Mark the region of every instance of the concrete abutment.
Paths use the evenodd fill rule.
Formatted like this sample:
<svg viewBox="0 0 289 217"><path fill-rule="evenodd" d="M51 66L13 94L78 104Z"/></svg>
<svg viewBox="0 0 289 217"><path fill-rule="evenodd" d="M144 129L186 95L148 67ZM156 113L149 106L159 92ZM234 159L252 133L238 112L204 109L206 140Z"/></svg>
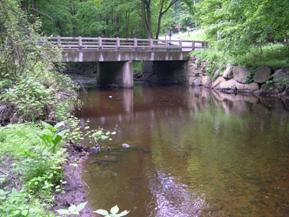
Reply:
<svg viewBox="0 0 289 217"><path fill-rule="evenodd" d="M96 63L97 65L97 76L96 80L97 86L104 87L113 87L128 88L132 88L133 86L133 72L132 61L122 61L118 62L100 62Z"/></svg>
<svg viewBox="0 0 289 217"><path fill-rule="evenodd" d="M146 62L144 63L143 78L142 80L148 82L148 83L161 84L188 84L188 73L189 75L188 66L188 60L183 60L185 61L158 61Z"/></svg>

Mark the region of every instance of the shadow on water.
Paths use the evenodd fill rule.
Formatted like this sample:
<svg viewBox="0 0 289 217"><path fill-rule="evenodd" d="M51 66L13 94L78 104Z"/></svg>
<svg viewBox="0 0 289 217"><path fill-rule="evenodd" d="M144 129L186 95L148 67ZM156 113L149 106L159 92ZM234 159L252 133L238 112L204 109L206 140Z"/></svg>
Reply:
<svg viewBox="0 0 289 217"><path fill-rule="evenodd" d="M180 217L209 216L217 217L228 216L241 217L248 216L257 217L261 216L284 217L289 215L289 123L288 102L269 98L258 98L250 96L230 95L199 89L180 87L146 87L138 86L133 90L90 90L82 96L84 105L78 116L84 121L89 119L91 128L102 127L109 130L117 129L117 134L114 138L112 144L127 143L140 148L136 151L112 152L90 157L86 163L83 177L89 186L88 195L90 205L94 208L109 208L117 203L121 208L130 210L133 217ZM109 159L102 163L95 163L98 158Z"/></svg>

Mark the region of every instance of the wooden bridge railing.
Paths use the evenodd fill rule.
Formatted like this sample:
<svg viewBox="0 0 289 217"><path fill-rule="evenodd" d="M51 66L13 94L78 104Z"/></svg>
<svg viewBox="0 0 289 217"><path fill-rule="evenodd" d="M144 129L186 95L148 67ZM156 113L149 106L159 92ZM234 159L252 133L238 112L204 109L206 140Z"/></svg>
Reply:
<svg viewBox="0 0 289 217"><path fill-rule="evenodd" d="M197 49L202 49L208 47L208 43L204 41L175 40L138 39L134 38L133 39L129 38L105 38L97 37L99 38L91 37L51 37L47 39L54 44L64 49L86 49L109 50L160 50L187 51L191 51Z"/></svg>

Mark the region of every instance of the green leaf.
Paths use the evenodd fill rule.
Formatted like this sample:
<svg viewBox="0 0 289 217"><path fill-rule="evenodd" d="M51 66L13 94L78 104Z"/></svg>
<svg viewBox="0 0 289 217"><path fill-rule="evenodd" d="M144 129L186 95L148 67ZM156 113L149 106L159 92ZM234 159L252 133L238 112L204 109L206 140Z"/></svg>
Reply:
<svg viewBox="0 0 289 217"><path fill-rule="evenodd" d="M116 215L118 216L116 217L121 217L125 216L129 214L129 211L125 210L120 213Z"/></svg>
<svg viewBox="0 0 289 217"><path fill-rule="evenodd" d="M70 212L66 209L58 209L60 210L55 210L61 215L68 215L69 213Z"/></svg>
<svg viewBox="0 0 289 217"><path fill-rule="evenodd" d="M109 212L107 210L101 209L99 209L93 212L104 216L110 215L109 214Z"/></svg>
<svg viewBox="0 0 289 217"><path fill-rule="evenodd" d="M119 212L119 208L116 204L115 206L111 208L110 212L112 213L110 214L117 214Z"/></svg>
<svg viewBox="0 0 289 217"><path fill-rule="evenodd" d="M87 203L88 202L84 202L77 205L78 212L79 211L80 211L84 209Z"/></svg>
<svg viewBox="0 0 289 217"><path fill-rule="evenodd" d="M68 209L69 213L72 214L79 214L79 211L78 211L76 206L75 205L71 205Z"/></svg>
<svg viewBox="0 0 289 217"><path fill-rule="evenodd" d="M62 136L58 135L56 135L53 141L54 145L60 144L58 143L62 140Z"/></svg>

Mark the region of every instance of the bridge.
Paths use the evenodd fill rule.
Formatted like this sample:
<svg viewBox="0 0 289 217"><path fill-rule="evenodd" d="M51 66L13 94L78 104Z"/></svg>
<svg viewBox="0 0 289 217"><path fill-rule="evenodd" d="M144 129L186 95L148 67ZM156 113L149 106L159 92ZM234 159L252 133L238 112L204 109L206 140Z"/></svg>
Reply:
<svg viewBox="0 0 289 217"><path fill-rule="evenodd" d="M75 37L51 37L47 39L53 44L61 48L63 53L63 62L95 62L97 66L97 84L103 86L132 87L133 85L133 72L132 61L145 61L144 73L156 72L155 80L166 82L178 83L185 82L184 71L186 71L189 58L189 53L194 50L206 49L208 46L207 42L201 41L177 40L144 39L128 38Z"/></svg>

